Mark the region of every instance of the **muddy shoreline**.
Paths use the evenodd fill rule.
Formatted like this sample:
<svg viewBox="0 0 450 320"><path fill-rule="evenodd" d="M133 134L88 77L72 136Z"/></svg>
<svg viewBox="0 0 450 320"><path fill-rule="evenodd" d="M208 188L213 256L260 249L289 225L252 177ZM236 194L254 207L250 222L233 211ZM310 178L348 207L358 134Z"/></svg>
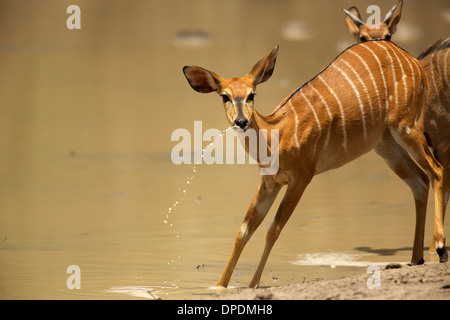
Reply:
<svg viewBox="0 0 450 320"><path fill-rule="evenodd" d="M368 279L376 274L362 274L330 280L326 279L320 279L298 284L292 284L276 287L253 289L245 289L236 293L228 294L219 294L207 297L208 299L231 300L343 300L450 300L450 264L430 263L418 266L401 266L400 268L388 269L384 267L380 268L379 289L378 289L374 278ZM372 285L373 289L368 289L368 282Z"/></svg>

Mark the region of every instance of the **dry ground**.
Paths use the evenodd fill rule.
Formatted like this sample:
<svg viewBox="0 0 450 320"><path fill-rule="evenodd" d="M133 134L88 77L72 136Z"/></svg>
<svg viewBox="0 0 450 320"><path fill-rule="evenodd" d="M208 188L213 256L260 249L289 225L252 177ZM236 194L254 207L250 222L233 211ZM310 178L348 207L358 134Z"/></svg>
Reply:
<svg viewBox="0 0 450 320"><path fill-rule="evenodd" d="M364 274L331 280L315 280L300 284L294 284L277 287L254 289L246 289L236 293L222 295L210 296L209 299L235 299L239 300L272 299L281 300L304 299L318 300L331 299L353 299L412 300L418 299L435 300L450 300L450 264L431 263L418 266L402 266L401 268L389 269L382 268L380 272L380 289L368 289L367 281L371 274Z"/></svg>

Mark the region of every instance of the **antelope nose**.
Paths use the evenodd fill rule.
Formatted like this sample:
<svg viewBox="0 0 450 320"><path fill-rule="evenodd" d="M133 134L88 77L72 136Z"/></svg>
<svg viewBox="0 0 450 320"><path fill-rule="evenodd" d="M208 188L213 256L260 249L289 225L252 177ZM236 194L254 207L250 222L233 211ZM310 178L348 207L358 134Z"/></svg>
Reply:
<svg viewBox="0 0 450 320"><path fill-rule="evenodd" d="M235 120L235 126L236 124L239 128L244 129L246 128L248 124L248 120L245 118L239 118Z"/></svg>

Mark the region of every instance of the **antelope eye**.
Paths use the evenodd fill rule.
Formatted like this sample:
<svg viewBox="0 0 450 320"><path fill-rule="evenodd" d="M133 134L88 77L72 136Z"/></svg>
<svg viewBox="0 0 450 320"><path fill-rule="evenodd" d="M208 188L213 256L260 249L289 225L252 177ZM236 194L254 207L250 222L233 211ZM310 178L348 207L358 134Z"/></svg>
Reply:
<svg viewBox="0 0 450 320"><path fill-rule="evenodd" d="M225 94L221 96L224 103L226 103L230 101L230 98L226 95Z"/></svg>
<svg viewBox="0 0 450 320"><path fill-rule="evenodd" d="M246 101L248 102L252 102L254 99L254 95L256 94L252 93L247 97Z"/></svg>

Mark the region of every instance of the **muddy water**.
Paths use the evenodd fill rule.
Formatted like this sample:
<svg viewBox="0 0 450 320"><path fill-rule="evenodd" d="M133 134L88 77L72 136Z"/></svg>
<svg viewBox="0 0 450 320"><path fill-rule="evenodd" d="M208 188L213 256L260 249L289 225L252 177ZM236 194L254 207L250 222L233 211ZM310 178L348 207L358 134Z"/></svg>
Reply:
<svg viewBox="0 0 450 320"><path fill-rule="evenodd" d="M352 40L345 28L340 8L354 5L353 1L132 1L14 1L0 3L0 299L99 299L156 298L180 299L216 292L212 288L224 267L240 223L257 187L260 174L254 165L199 165L193 173L193 165L174 166L170 158L172 131L178 128L193 129L194 120L203 120L203 128L226 128L227 124L217 96L196 94L187 84L181 72L182 65L195 64L210 68L224 77L240 76L276 45L281 45L274 77L258 89L257 107L264 114L269 113L281 99L324 67ZM262 285L272 286L324 277L336 277L365 271L368 262L410 261L414 219L412 198L409 191L376 155L371 153L343 168L320 175L313 181L273 250L262 279ZM445 1L417 1L406 3L398 33L398 43L415 55L435 40L448 36L450 5ZM238 288L248 285L262 250L265 232L274 213L273 209L243 253L230 285ZM66 9L72 3L81 7L81 30L68 30ZM81 289L67 289L67 267L79 265ZM431 238L432 203L427 224L426 246ZM392 1L379 1L383 14L393 5ZM364 9L374 1L358 1Z"/></svg>

